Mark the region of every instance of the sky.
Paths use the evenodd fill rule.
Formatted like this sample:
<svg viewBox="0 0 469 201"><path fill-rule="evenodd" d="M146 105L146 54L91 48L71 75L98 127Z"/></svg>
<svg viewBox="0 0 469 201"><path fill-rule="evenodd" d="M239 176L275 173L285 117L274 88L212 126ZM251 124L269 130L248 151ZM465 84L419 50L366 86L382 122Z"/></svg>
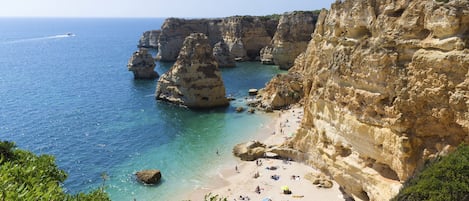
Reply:
<svg viewBox="0 0 469 201"><path fill-rule="evenodd" d="M286 12L297 10L314 10L323 8L330 9L330 4L336 0L323 0L319 1L307 0L232 0L228 1L220 0L0 0L0 17L109 17L136 17L134 18L146 17L223 17L235 15L257 15L280 14Z"/></svg>

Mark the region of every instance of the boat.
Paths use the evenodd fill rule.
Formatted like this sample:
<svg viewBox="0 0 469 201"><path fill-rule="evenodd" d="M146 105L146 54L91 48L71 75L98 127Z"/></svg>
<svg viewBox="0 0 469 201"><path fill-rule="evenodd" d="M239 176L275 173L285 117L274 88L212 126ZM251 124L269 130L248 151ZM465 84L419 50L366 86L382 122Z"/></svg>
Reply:
<svg viewBox="0 0 469 201"><path fill-rule="evenodd" d="M75 35L71 32L67 32L66 35L69 36L73 36Z"/></svg>

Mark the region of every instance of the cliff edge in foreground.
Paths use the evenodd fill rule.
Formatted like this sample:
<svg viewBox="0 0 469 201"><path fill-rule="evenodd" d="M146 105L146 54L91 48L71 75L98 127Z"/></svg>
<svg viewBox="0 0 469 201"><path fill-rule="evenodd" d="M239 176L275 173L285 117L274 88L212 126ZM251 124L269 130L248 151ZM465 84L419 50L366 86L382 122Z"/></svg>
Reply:
<svg viewBox="0 0 469 201"><path fill-rule="evenodd" d="M316 29L304 55L298 58L291 72L303 75L304 107L305 116L300 129L294 138L284 145L282 153L298 160L303 160L329 174L343 187L344 191L360 200L388 200L397 194L402 183L418 171L425 161L445 152L451 151L462 142L469 142L469 0L453 0L446 3L431 0L397 1L371 0L345 0L334 3L329 11L322 11L316 25Z"/></svg>

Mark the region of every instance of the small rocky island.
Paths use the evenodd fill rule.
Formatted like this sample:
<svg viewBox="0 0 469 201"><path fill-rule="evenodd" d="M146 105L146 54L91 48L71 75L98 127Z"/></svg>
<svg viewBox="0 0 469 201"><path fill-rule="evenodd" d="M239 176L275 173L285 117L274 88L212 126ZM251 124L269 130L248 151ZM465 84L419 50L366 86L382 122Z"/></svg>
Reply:
<svg viewBox="0 0 469 201"><path fill-rule="evenodd" d="M154 69L156 65L154 60L151 54L144 48L140 48L138 51L134 52L128 63L128 70L133 72L134 76L134 79L155 79L159 77L159 76L154 70Z"/></svg>
<svg viewBox="0 0 469 201"><path fill-rule="evenodd" d="M228 101L225 95L225 89L220 70L216 61L212 53L212 48L206 35L202 33L192 33L185 39L176 62L169 71L162 75L159 80L155 95L156 99L170 102L193 108L208 108L228 105Z"/></svg>

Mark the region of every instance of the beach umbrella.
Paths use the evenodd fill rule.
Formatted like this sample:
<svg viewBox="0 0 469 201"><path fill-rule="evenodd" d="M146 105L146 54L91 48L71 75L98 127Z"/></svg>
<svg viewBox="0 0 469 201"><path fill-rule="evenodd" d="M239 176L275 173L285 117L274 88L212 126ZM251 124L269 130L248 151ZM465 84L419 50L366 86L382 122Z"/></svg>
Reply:
<svg viewBox="0 0 469 201"><path fill-rule="evenodd" d="M289 189L289 187L285 185L286 186L282 186L282 190L284 191L288 191Z"/></svg>
<svg viewBox="0 0 469 201"><path fill-rule="evenodd" d="M261 201L273 201L269 198L265 198Z"/></svg>

